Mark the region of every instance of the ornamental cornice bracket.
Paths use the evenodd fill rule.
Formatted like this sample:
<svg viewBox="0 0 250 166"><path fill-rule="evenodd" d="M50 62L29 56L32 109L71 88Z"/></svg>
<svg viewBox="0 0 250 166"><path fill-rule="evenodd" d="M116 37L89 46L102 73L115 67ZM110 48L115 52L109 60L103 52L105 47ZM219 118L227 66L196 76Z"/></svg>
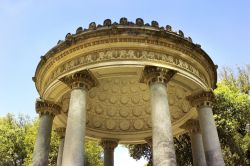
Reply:
<svg viewBox="0 0 250 166"><path fill-rule="evenodd" d="M197 107L201 107L205 106L212 107L212 103L214 102L215 98L215 96L212 90L208 91L201 91L197 93L193 94L189 96L187 96L187 100L189 101L192 106Z"/></svg>
<svg viewBox="0 0 250 166"><path fill-rule="evenodd" d="M118 145L119 140L115 139L103 139L100 141L100 145L104 148L102 149L107 149L114 150Z"/></svg>
<svg viewBox="0 0 250 166"><path fill-rule="evenodd" d="M98 86L98 82L96 78L93 76L91 72L87 70L82 70L84 71L77 72L70 75L64 77L60 79L60 81L67 85L69 88L73 89L80 88L84 88L88 90L89 90L93 87Z"/></svg>
<svg viewBox="0 0 250 166"><path fill-rule="evenodd" d="M36 111L40 116L46 114L54 116L58 114L60 114L61 108L61 106L60 105L55 103L51 101L38 99L36 101L36 106L35 104L36 110Z"/></svg>
<svg viewBox="0 0 250 166"><path fill-rule="evenodd" d="M177 71L155 66L145 66L144 69L142 76L140 80L141 83L145 83L149 85L153 83L158 82L165 84L167 84L177 72Z"/></svg>
<svg viewBox="0 0 250 166"><path fill-rule="evenodd" d="M59 127L61 128L56 128L55 131L57 134L61 139L65 137L66 128L64 127Z"/></svg>
<svg viewBox="0 0 250 166"><path fill-rule="evenodd" d="M189 131L189 133L196 133L200 132L200 128L199 121L195 119L189 119L189 120L185 122L182 126L179 126L182 128Z"/></svg>

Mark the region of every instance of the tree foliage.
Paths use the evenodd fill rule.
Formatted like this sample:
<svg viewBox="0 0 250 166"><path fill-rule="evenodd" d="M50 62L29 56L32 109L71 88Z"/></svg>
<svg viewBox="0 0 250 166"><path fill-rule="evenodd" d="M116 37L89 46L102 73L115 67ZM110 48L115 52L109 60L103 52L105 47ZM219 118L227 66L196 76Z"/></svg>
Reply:
<svg viewBox="0 0 250 166"><path fill-rule="evenodd" d="M39 124L39 119L32 120L26 116L20 116L17 118L10 114L8 114L4 117L0 117L0 166L29 166L31 163L34 146L36 139L37 131ZM86 141L85 146L85 160L87 166L101 166L102 164L101 156L102 152L102 148L99 146L97 142L93 141ZM59 143L59 138L56 133L52 129L49 157L49 166L56 165L57 156Z"/></svg>
<svg viewBox="0 0 250 166"><path fill-rule="evenodd" d="M250 165L250 135L249 128L247 131L246 126L250 124L250 98L249 94L250 90L250 65L247 65L243 67L238 67L236 74L229 68L223 68L220 74L220 81L217 85L217 87L215 90L216 97L213 108L214 116L217 127L218 133L220 140L223 154L226 165L238 165L245 166ZM174 138L176 153L177 160L177 164L180 165L187 166L192 165L192 156L190 140L189 136L186 134ZM149 162L151 158L151 153L148 152L148 145L144 144L142 145L132 145L128 146L131 157L132 157L138 160L142 157L146 158Z"/></svg>
<svg viewBox="0 0 250 166"><path fill-rule="evenodd" d="M23 162L27 155L25 148L24 148L26 144L24 140L26 131L29 124L25 122L22 117L17 120L10 114L9 114L5 117L0 119L0 156L1 160L0 161L0 165L9 166L14 166L12 165L18 166L22 165Z"/></svg>
<svg viewBox="0 0 250 166"><path fill-rule="evenodd" d="M101 155L103 152L102 148L98 143L98 142L90 140L87 140L85 144L85 165L88 166L101 166L103 165L103 161L101 159Z"/></svg>

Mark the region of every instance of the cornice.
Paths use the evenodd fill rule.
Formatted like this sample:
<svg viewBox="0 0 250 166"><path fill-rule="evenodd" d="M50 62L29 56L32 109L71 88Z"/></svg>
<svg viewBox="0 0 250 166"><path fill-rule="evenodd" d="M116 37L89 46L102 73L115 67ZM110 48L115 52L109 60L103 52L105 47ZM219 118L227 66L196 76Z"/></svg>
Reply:
<svg viewBox="0 0 250 166"><path fill-rule="evenodd" d="M194 58L194 59L199 60L199 56L194 56L195 52L205 58L209 64L209 68L211 68L213 72L214 78L214 84L212 88L216 88L215 84L217 80L216 67L210 57L201 49L200 45L193 43L191 37L185 37L183 31L176 32L172 31L172 27L168 25L165 27L160 27L156 21L152 21L151 24L144 24L144 21L142 19L138 18L135 23L129 21L125 18L121 18L120 22L119 24L115 22L113 23L108 19L104 21L103 25L96 25L94 22L90 24L88 29L78 28L75 34L67 34L64 41L59 41L57 45L50 50L43 56L41 56L41 59L37 67L35 75L33 78L34 81L38 80L36 78L42 67L46 64L49 66L53 65L57 60L64 56L80 49L84 49L87 47L100 44L106 43L107 41L100 40L88 43L79 44L85 42L89 39L97 37L112 37L123 34L127 34L128 38L127 39L115 38L109 40L109 42L127 42L135 42L148 43L157 45L161 45L165 47L169 47L186 53ZM132 39L139 36L143 36L144 35L143 39ZM169 41L170 43L166 43L160 40L163 39ZM153 40L147 39L146 35L151 38L156 38ZM50 59L59 54L61 54L55 58L51 61ZM185 49L189 48L189 52ZM76 45L76 47L71 47ZM204 68L207 69L207 67Z"/></svg>

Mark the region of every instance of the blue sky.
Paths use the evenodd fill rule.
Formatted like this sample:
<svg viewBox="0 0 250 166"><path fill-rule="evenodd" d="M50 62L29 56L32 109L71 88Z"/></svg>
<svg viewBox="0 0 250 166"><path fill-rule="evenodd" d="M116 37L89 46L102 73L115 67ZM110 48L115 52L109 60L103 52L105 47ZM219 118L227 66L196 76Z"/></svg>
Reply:
<svg viewBox="0 0 250 166"><path fill-rule="evenodd" d="M144 0L87 0L83 1L71 0L0 0L0 74L1 78L0 85L0 117L9 112L16 114L27 114L33 117L36 116L34 108L34 102L38 95L31 77L33 76L41 55L43 55L69 32L74 33L78 26L87 27L90 22L94 21L98 24L102 24L104 19L108 18L118 22L120 18L126 16L131 22L139 17L143 18L145 22L150 22L153 20L157 20L161 26L171 25L175 31L182 30L186 36L191 36L194 42L201 44L202 47L219 67L226 66L234 67L237 65L250 64L250 1L244 0L235 1L231 0L210 1L206 0L201 1L195 0L177 0L173 1L161 0L148 1Z"/></svg>

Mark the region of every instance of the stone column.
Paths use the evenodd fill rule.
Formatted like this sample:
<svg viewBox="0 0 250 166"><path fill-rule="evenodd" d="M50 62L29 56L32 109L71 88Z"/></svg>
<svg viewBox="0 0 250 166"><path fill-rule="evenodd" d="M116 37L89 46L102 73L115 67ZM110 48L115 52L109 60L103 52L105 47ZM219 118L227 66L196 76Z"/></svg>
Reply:
<svg viewBox="0 0 250 166"><path fill-rule="evenodd" d="M84 166L84 141L85 137L86 115L86 105L87 91L92 87L96 86L97 82L91 74L86 70L79 72L65 77L60 80L71 88L71 92L68 115L64 147L63 153L62 166L68 166L72 165L77 166Z"/></svg>
<svg viewBox="0 0 250 166"><path fill-rule="evenodd" d="M167 84L172 77L173 77L176 72L172 70L170 70L163 68L151 66L146 66L143 73L142 82L146 83L150 86L151 102L152 114L151 112L152 120L152 128L153 150L153 160L154 166L163 166L167 165L176 166L176 159L173 139L171 119L168 102L167 89Z"/></svg>
<svg viewBox="0 0 250 166"><path fill-rule="evenodd" d="M100 143L101 147L102 146L104 150L104 166L114 166L114 150L117 146L118 144L118 140L104 139L102 139Z"/></svg>
<svg viewBox="0 0 250 166"><path fill-rule="evenodd" d="M189 132L191 141L192 151L193 165L196 166L206 166L206 162L203 145L202 136L200 132L200 130L199 121L197 120L191 119L189 120L181 127L187 129Z"/></svg>
<svg viewBox="0 0 250 166"><path fill-rule="evenodd" d="M192 104L196 106L198 111L199 122L202 135L204 149L206 160L207 165L210 166L225 166L222 154L218 135L215 123L213 116L212 107L212 102L214 98L214 94L210 91L208 92L201 92L196 94L189 97L188 97Z"/></svg>
<svg viewBox="0 0 250 166"><path fill-rule="evenodd" d="M50 142L52 125L54 116L60 112L61 108L60 106L52 102L43 100L37 100L36 103L36 112L39 113L40 117L40 122L38 130L37 137L35 144L32 160L32 166L44 166L48 165L48 159Z"/></svg>
<svg viewBox="0 0 250 166"><path fill-rule="evenodd" d="M57 162L57 166L61 166L62 164L63 149L64 147L65 133L66 130L63 126L62 128L58 128L55 130L58 135L60 139L60 142L58 151Z"/></svg>

